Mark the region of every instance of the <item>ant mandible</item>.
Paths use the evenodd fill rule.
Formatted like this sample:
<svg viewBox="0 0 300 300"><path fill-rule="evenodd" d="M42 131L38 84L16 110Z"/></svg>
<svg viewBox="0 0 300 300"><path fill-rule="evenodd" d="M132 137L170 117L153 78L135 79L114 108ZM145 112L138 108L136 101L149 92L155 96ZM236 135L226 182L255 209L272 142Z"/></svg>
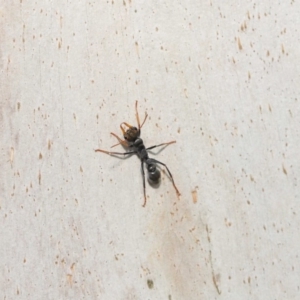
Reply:
<svg viewBox="0 0 300 300"><path fill-rule="evenodd" d="M127 148L132 149L132 150L124 153L116 152L112 152L100 149L96 149L95 152L102 152L111 155L128 155L137 154L141 161L141 167L143 179L143 183L144 199L143 208L146 204L146 194L145 179L144 164L145 162L148 174L148 181L152 184L158 184L161 176L160 171L157 167L157 163L165 167L169 175L176 192L179 197L180 193L176 186L172 175L166 164L154 159L149 158L147 151L161 146L166 146L177 142L173 141L166 143L164 143L146 148L143 141L140 137L141 129L145 122L149 114L145 113L145 117L141 125L140 122L137 106L139 101L136 101L135 105L136 115L136 119L138 124L138 128L130 125L128 123L124 122L120 124L120 127L124 137L124 141L115 134L111 132L111 134L116 137L119 143L115 144L111 148L116 146L120 144ZM123 125L129 129L125 130L123 127Z"/></svg>

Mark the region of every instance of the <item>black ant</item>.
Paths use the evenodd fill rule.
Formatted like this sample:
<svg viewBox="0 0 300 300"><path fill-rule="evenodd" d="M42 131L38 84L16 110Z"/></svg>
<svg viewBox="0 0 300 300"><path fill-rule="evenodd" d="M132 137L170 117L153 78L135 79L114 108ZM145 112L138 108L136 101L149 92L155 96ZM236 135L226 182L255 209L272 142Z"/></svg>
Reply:
<svg viewBox="0 0 300 300"><path fill-rule="evenodd" d="M141 125L137 108L138 102L137 100L135 106L136 113L136 117L138 125L138 128L132 126L125 122L121 123L120 126L124 137L124 141L112 132L111 134L116 137L119 142L118 144L111 146L114 147L120 144L132 150L124 153L116 152L112 152L99 149L95 150L95 152L102 152L111 155L126 155L137 154L141 161L141 166L143 178L144 201L143 206L144 208L146 204L146 195L144 165L145 162L147 168L148 174L148 181L152 184L158 184L161 176L160 171L157 167L157 163L165 167L168 173L178 196L180 196L180 193L176 186L172 175L170 171L167 166L163 163L154 159L149 158L147 151L161 146L166 146L177 142L173 141L166 143L164 143L146 148L143 141L140 137L141 129L145 122L149 114L145 113L145 117ZM126 130L122 127L123 124L129 129Z"/></svg>

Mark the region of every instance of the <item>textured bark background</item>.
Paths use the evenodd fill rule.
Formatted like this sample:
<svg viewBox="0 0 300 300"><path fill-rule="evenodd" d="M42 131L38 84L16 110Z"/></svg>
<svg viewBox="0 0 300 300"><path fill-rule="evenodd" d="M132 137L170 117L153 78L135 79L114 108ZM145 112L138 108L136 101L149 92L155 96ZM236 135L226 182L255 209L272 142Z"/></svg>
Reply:
<svg viewBox="0 0 300 300"><path fill-rule="evenodd" d="M299 241L300 218L299 213L299 165L300 129L299 104L300 84L299 1L170 1L6 1L2 0L0 8L1 93L0 97L1 163L0 196L0 299L11 299L298 299L300 278ZM147 109L149 117L143 128L142 137L148 146L176 139L177 143L160 151L154 149L151 155L169 166L182 195L178 200L169 178L163 172L161 186L156 189L147 185L148 204L144 209L139 158L119 159L95 152L95 148L109 149L116 141L109 132L120 134L119 124L124 121L135 125L134 101L138 99L141 117ZM115 151L125 151L119 145Z"/></svg>

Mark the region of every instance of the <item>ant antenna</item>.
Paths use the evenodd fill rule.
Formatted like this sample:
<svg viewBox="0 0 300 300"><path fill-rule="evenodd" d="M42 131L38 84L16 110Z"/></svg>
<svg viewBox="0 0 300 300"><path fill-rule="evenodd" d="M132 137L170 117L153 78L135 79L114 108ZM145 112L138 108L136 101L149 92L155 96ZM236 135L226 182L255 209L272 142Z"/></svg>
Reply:
<svg viewBox="0 0 300 300"><path fill-rule="evenodd" d="M138 103L138 102L137 100L135 105L136 113L136 117L138 125L138 129L140 130L144 124L148 116L147 112L145 112L145 117L142 123L142 125L140 125L140 121L137 107Z"/></svg>

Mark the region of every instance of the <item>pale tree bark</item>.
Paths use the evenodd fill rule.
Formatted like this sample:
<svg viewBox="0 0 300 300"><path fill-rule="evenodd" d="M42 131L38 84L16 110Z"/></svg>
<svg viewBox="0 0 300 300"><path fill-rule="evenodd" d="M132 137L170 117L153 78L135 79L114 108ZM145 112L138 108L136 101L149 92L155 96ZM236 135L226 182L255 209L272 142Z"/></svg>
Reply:
<svg viewBox="0 0 300 300"><path fill-rule="evenodd" d="M299 175L299 99L300 89L299 2L199 1L55 1L22 1L1 1L0 16L1 93L0 98L1 161L0 196L0 299L296 299L299 294ZM134 105L137 99L141 118L147 110L149 117L142 129L142 137L147 147L176 139L177 143L162 149L153 149L149 155L167 164L181 193L178 199L167 173L162 171L162 182L157 189L146 184L147 204L143 209L143 192L140 160L135 156L124 160L93 151L98 148L107 150L118 141L109 132L123 136L118 125L123 122L136 125ZM123 146L116 146L114 151L125 152Z"/></svg>

